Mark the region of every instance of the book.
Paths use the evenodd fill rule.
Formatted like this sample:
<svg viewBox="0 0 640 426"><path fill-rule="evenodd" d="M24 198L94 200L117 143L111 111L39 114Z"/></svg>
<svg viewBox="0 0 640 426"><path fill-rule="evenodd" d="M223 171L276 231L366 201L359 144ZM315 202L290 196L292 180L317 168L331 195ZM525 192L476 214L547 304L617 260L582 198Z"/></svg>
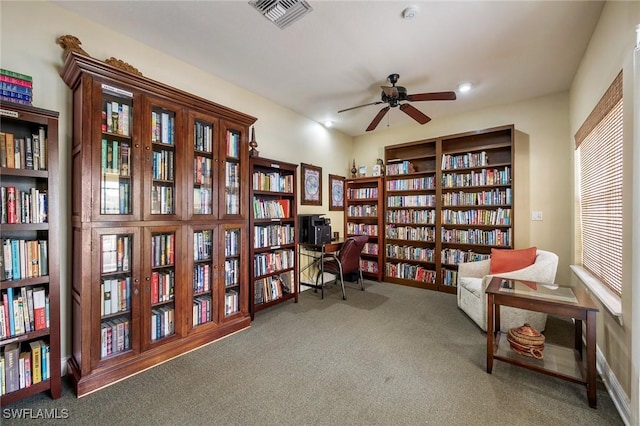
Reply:
<svg viewBox="0 0 640 426"><path fill-rule="evenodd" d="M6 382L6 392L9 393L19 390L19 357L20 347L19 343L15 342L4 346Z"/></svg>
<svg viewBox="0 0 640 426"><path fill-rule="evenodd" d="M32 76L20 73L2 68L0 68L0 75L11 77L29 82L33 82Z"/></svg>
<svg viewBox="0 0 640 426"><path fill-rule="evenodd" d="M20 363L21 371L23 371L24 379L21 376L21 384L24 383L24 387L28 387L32 385L31 357L31 353L26 351L20 353Z"/></svg>
<svg viewBox="0 0 640 426"><path fill-rule="evenodd" d="M40 340L36 341L33 341L29 343L31 349L32 381L33 384L36 384L42 381L42 368L41 347L43 342Z"/></svg>
<svg viewBox="0 0 640 426"><path fill-rule="evenodd" d="M16 334L15 329L15 321L14 304L14 300L13 293L14 291L12 287L8 287L6 291L6 295L7 299L5 305L8 309L7 308L8 313L9 329L9 336L13 336Z"/></svg>
<svg viewBox="0 0 640 426"><path fill-rule="evenodd" d="M46 299L45 288L41 287L33 288L33 305L34 327L35 331L36 330L46 329Z"/></svg>

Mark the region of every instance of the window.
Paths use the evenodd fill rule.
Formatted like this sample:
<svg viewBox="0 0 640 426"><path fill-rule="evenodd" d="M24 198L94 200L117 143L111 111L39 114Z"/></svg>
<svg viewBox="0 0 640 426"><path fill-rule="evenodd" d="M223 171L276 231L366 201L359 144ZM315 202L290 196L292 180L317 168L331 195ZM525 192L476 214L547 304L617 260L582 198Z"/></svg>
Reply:
<svg viewBox="0 0 640 426"><path fill-rule="evenodd" d="M621 297L622 289L622 176L623 168L623 112L622 89L622 73L621 71L575 136L578 162L578 187L579 201L578 210L580 229L580 239L583 267L600 280L617 295Z"/></svg>

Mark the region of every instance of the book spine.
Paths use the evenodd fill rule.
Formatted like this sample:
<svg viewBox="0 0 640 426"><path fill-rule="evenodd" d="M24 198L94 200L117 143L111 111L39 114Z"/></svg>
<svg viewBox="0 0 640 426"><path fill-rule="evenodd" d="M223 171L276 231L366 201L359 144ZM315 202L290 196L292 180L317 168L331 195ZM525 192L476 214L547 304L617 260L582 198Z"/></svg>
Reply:
<svg viewBox="0 0 640 426"><path fill-rule="evenodd" d="M0 68L0 75L2 75L19 79L30 82L34 81L33 80L32 76L20 73L2 68Z"/></svg>
<svg viewBox="0 0 640 426"><path fill-rule="evenodd" d="M14 84L28 88L32 88L34 84L30 81L9 76L1 74L0 75L0 82L11 83L9 84Z"/></svg>

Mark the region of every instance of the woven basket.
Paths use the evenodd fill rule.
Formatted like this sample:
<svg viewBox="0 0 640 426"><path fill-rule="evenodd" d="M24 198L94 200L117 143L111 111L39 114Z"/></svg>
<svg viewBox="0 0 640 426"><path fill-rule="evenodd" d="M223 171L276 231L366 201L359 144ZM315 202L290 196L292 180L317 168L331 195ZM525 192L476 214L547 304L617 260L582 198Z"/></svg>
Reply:
<svg viewBox="0 0 640 426"><path fill-rule="evenodd" d="M543 359L543 354L545 338L541 333L527 323L526 322L523 326L510 329L507 336L507 339L514 351L522 355L539 359Z"/></svg>

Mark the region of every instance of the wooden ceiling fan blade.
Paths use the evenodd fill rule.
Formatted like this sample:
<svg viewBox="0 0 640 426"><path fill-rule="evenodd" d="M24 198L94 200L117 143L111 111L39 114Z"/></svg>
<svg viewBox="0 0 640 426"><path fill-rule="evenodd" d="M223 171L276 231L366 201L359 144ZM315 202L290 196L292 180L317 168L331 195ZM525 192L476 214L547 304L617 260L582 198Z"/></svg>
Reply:
<svg viewBox="0 0 640 426"><path fill-rule="evenodd" d="M380 104L384 102L380 101L375 101L377 102L373 102L365 104L352 107L337 111L340 113L363 107L367 106Z"/></svg>
<svg viewBox="0 0 640 426"><path fill-rule="evenodd" d="M394 87L385 86L381 86L381 88L387 97L396 98L400 95L399 94L397 87L393 86Z"/></svg>
<svg viewBox="0 0 640 426"><path fill-rule="evenodd" d="M407 101L426 101L449 100L456 100L456 93L452 91L448 91L444 92L437 92L425 93L413 94L407 95Z"/></svg>
<svg viewBox="0 0 640 426"><path fill-rule="evenodd" d="M370 124L366 129L366 131L371 131L375 129L385 115L386 115L390 108L391 107L387 106L379 111Z"/></svg>
<svg viewBox="0 0 640 426"><path fill-rule="evenodd" d="M402 104L399 109L421 124L425 124L431 120L431 118L424 114L416 108L409 104Z"/></svg>

